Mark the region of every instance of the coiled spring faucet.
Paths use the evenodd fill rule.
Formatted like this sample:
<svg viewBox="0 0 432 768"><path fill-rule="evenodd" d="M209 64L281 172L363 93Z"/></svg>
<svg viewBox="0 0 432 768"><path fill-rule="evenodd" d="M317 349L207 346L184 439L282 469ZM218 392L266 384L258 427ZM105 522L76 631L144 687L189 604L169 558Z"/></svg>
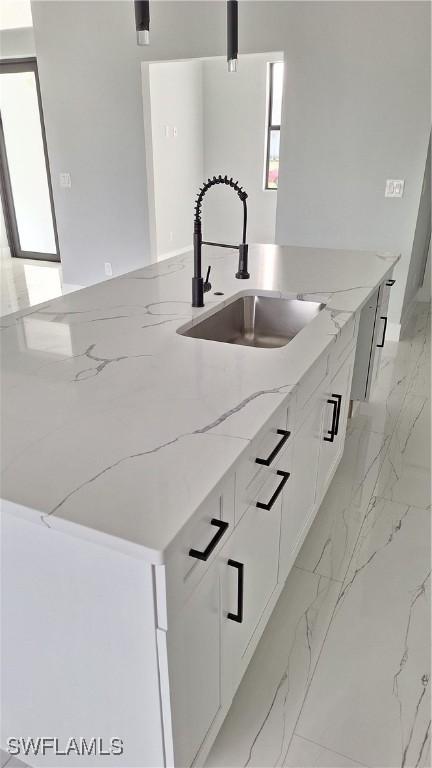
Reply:
<svg viewBox="0 0 432 768"><path fill-rule="evenodd" d="M209 281L210 267L208 269L205 281L202 276L202 262L201 255L202 245L209 245L235 249L239 250L239 259L238 270L236 274L236 279L246 279L250 277L248 270L248 246L246 242L247 220L247 207L246 200L248 196L238 182L234 182L232 178L228 179L227 174L223 177L220 175L209 180L200 188L195 207L193 245L194 245L194 275L192 279L192 307L204 307L204 293L212 289ZM242 241L240 245L230 245L222 243L216 243L202 240L201 217L201 208L204 196L212 186L224 184L232 188L237 194L243 204L243 230Z"/></svg>

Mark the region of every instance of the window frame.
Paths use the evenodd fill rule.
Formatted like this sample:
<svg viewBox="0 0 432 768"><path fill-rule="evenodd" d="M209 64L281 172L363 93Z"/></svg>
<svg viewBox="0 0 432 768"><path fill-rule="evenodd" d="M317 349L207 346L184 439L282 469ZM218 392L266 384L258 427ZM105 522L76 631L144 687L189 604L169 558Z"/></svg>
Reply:
<svg viewBox="0 0 432 768"><path fill-rule="evenodd" d="M277 61L268 62L268 85L267 108L266 135L265 162L265 166L264 189L270 191L278 191L278 184L275 186L269 186L269 174L270 152L270 147L272 131L279 131L279 140L280 136L281 124L272 124L273 101L274 81L274 64L284 64L284 62L279 60Z"/></svg>

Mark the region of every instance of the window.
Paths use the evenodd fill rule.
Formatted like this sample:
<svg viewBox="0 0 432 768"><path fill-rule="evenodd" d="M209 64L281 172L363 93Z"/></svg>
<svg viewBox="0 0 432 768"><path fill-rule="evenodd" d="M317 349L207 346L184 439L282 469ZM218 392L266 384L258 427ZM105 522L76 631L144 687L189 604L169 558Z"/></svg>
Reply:
<svg viewBox="0 0 432 768"><path fill-rule="evenodd" d="M265 189L278 189L279 164L280 132L284 65L284 62L271 62L269 66L268 115L265 178Z"/></svg>

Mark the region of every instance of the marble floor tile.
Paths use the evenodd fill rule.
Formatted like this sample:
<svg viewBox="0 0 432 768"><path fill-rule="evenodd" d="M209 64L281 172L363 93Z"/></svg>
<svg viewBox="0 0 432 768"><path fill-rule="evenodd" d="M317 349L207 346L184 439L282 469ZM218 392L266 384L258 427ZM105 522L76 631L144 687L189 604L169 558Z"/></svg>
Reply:
<svg viewBox="0 0 432 768"><path fill-rule="evenodd" d="M30 259L10 258L9 249L2 249L0 256L0 317L19 310L23 309L62 295L80 287L63 284L61 264L54 262Z"/></svg>
<svg viewBox="0 0 432 768"><path fill-rule="evenodd" d="M391 437L362 429L353 429L347 435L344 454L333 481L323 501L296 561L297 566L336 580L343 581L384 458Z"/></svg>
<svg viewBox="0 0 432 768"><path fill-rule="evenodd" d="M284 768L354 768L362 764L344 755L339 754L325 748L320 745L298 736L295 734L290 745L288 752L283 764Z"/></svg>
<svg viewBox="0 0 432 768"><path fill-rule="evenodd" d="M415 766L421 768L426 765L430 721L430 512L387 500L373 497L336 608L317 668L296 727L296 733L329 749L371 767L389 768Z"/></svg>
<svg viewBox="0 0 432 768"><path fill-rule="evenodd" d="M1 750L0 751L0 768L4 768L5 765L6 767L6 763L11 759L11 755L6 752L7 751Z"/></svg>
<svg viewBox="0 0 432 768"><path fill-rule="evenodd" d="M415 506L426 508L430 506L431 500L430 473L430 427L431 421L430 400L412 395L407 395L400 417L396 425L377 483L375 493L379 496Z"/></svg>
<svg viewBox="0 0 432 768"><path fill-rule="evenodd" d="M410 384L412 372L412 365L410 359L410 351L408 346L402 346L395 357L391 356L383 358L381 363L380 372L369 402L360 404L353 420L353 426L357 425L359 421L366 423L369 429L386 434L392 434Z"/></svg>
<svg viewBox="0 0 432 768"><path fill-rule="evenodd" d="M414 369L409 388L409 393L420 397L429 398L431 397L431 350L430 341L425 337L425 344L417 358Z"/></svg>
<svg viewBox="0 0 432 768"><path fill-rule="evenodd" d="M264 766L280 765L287 750L302 703L317 660L340 589L340 584L315 574L294 568L289 575L287 582L235 697L229 713L215 742L206 763L207 767Z"/></svg>

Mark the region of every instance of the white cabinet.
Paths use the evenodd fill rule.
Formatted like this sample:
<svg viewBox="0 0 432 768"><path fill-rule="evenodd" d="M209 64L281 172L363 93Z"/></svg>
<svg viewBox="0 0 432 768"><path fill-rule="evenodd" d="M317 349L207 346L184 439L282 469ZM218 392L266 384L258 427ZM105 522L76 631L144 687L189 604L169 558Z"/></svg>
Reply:
<svg viewBox="0 0 432 768"><path fill-rule="evenodd" d="M354 359L354 348L339 370L326 384L324 392L322 435L320 450L317 489L317 504L320 504L343 453L346 429Z"/></svg>
<svg viewBox="0 0 432 768"><path fill-rule="evenodd" d="M315 506L315 501L321 434L322 412L322 400L319 391L311 399L305 408L306 416L293 438L290 482L284 492L282 506L282 516L279 573L279 582L285 581L293 563L302 531L313 513Z"/></svg>
<svg viewBox="0 0 432 768"><path fill-rule="evenodd" d="M221 656L219 567L217 562L213 562L203 578L182 606L181 610L169 623L167 636L168 644L170 699L174 759L175 765L190 766L221 706Z"/></svg>
<svg viewBox="0 0 432 768"><path fill-rule="evenodd" d="M266 426L248 446L230 477L225 478L183 531L165 569L165 582L157 580L156 591L162 604L166 594L166 614L161 610L160 674L161 692L166 760L180 766L202 765L221 724L247 666L343 452L354 358L356 325L353 318L346 330L308 372L285 403L279 407Z"/></svg>
<svg viewBox="0 0 432 768"><path fill-rule="evenodd" d="M227 696L232 696L245 670L245 655L261 616L277 584L278 574L279 548L282 492L289 479L289 473L281 468L269 473L267 481L261 488L257 499L244 515L221 553L222 635L224 668Z"/></svg>
<svg viewBox="0 0 432 768"><path fill-rule="evenodd" d="M394 280L388 280L380 286L379 292L377 316L376 322L377 330L375 346L375 353L373 356L373 363L371 373L371 388L374 386L380 367L382 352L384 345L386 335L388 320L388 307L391 287L394 283Z"/></svg>
<svg viewBox="0 0 432 768"><path fill-rule="evenodd" d="M392 279L388 279L376 289L361 311L354 368L352 382L351 399L361 401L368 401L379 369L382 348L384 344L388 320L388 307L390 290L395 281Z"/></svg>

